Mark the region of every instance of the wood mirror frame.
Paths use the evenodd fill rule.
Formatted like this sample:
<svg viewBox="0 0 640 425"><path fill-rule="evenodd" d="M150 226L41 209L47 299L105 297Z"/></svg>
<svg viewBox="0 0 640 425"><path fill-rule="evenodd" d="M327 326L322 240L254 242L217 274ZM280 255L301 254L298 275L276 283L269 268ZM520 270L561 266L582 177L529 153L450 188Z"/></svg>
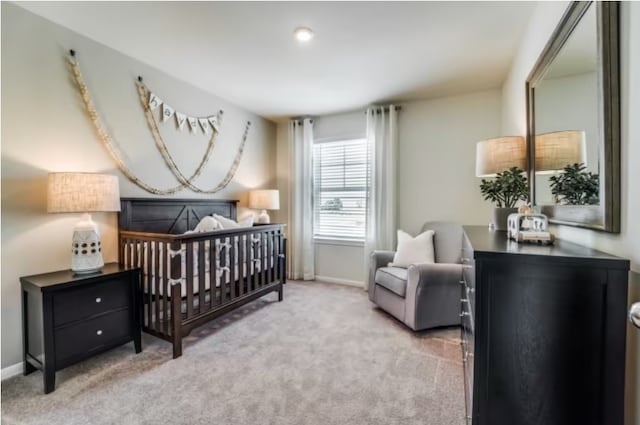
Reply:
<svg viewBox="0 0 640 425"><path fill-rule="evenodd" d="M570 4L537 61L527 79L526 86L527 108L527 136L530 194L531 203L536 206L535 191L535 92L536 84L540 83L558 54L590 6L596 6L597 34L598 43L597 48L598 99L599 155L600 194L599 206L547 205L541 206L542 212L547 215L551 223L581 227L616 233L620 233L620 99L619 76L619 2L581 2L577 1Z"/></svg>

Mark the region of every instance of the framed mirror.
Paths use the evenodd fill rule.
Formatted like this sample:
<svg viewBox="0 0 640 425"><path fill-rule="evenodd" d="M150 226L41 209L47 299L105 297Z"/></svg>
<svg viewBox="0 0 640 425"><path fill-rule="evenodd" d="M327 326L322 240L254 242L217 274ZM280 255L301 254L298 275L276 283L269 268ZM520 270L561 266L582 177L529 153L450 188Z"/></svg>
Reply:
<svg viewBox="0 0 640 425"><path fill-rule="evenodd" d="M553 223L594 229L616 233L620 232L620 130L618 2L572 2L565 13L527 79L527 138L531 200Z"/></svg>

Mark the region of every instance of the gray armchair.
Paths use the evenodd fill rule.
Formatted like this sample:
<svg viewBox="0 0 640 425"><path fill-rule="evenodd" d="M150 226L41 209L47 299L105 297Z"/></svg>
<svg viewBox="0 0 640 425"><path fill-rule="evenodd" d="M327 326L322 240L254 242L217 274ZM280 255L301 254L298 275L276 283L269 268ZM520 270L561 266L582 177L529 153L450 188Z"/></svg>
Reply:
<svg viewBox="0 0 640 425"><path fill-rule="evenodd" d="M460 282L462 274L461 255L463 233L461 225L448 222L426 222L421 231L434 230L435 263L410 265L407 269L386 266L393 261L394 251L374 251L370 257L368 294L371 301L415 331L434 327L460 325L460 301L461 295Z"/></svg>

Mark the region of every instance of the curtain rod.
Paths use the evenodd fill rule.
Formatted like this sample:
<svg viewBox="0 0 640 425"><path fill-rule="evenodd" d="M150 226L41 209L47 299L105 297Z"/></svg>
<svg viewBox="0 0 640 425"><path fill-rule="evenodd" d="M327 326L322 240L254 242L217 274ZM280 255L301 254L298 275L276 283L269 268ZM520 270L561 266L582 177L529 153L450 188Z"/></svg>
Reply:
<svg viewBox="0 0 640 425"><path fill-rule="evenodd" d="M305 119L309 119L312 124L314 121L314 119L310 118L294 118L289 121L292 121L296 123L301 124Z"/></svg>
<svg viewBox="0 0 640 425"><path fill-rule="evenodd" d="M386 112L390 111L389 110L389 106L372 106L370 108L374 109L374 112L378 112L381 109ZM395 106L394 107L395 111L399 111L402 110L402 106L398 105L397 105ZM365 115L368 109L370 109L368 108L364 110Z"/></svg>

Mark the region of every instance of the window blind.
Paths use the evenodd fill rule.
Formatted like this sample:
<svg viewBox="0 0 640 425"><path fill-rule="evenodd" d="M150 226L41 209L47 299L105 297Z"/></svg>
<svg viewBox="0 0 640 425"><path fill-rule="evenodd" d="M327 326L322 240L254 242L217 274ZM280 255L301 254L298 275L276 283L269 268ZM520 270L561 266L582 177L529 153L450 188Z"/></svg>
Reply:
<svg viewBox="0 0 640 425"><path fill-rule="evenodd" d="M367 202L369 183L369 172L366 139L350 140L318 143L314 145L313 154L314 200L314 236L321 238L356 240L364 240Z"/></svg>

